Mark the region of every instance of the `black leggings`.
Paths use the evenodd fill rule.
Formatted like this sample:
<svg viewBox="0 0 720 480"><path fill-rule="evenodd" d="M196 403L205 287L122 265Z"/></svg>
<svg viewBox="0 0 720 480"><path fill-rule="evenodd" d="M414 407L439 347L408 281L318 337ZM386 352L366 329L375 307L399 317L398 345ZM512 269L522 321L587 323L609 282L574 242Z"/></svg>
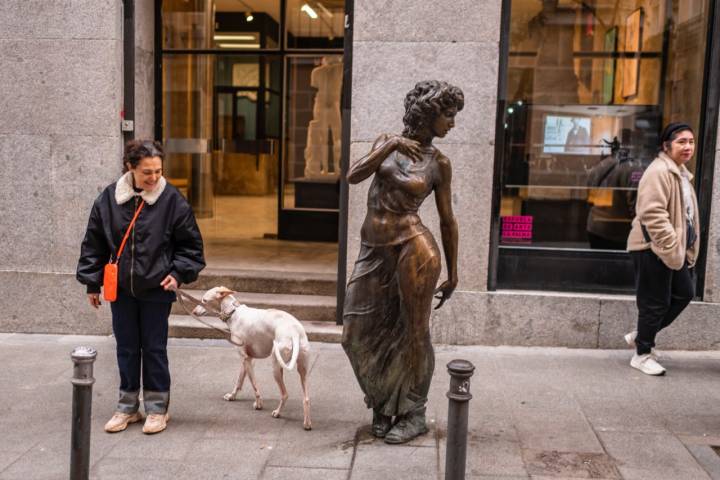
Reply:
<svg viewBox="0 0 720 480"><path fill-rule="evenodd" d="M630 252L635 266L636 293L638 312L638 319L636 345L638 355L650 353L655 344L655 338L658 332L671 324L690 302L695 295L695 278L694 269L689 268L686 261L681 270L673 270L667 267L654 252L647 250Z"/></svg>

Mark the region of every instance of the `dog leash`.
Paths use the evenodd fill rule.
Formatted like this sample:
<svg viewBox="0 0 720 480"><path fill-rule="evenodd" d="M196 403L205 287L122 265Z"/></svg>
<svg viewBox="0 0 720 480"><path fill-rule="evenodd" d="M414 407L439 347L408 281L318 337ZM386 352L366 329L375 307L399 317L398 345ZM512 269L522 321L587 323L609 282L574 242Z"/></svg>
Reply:
<svg viewBox="0 0 720 480"><path fill-rule="evenodd" d="M237 346L242 346L232 340L230 331L217 327L210 323L205 321L193 313L192 309L188 308L185 302L187 300L193 303L195 306L202 305L204 309L209 311L220 318L226 315L222 311L218 311L209 305L203 305L201 301L179 288L178 287L175 291L178 297L179 302L185 311L193 318L199 322L210 328L220 332L224 335L229 342Z"/></svg>

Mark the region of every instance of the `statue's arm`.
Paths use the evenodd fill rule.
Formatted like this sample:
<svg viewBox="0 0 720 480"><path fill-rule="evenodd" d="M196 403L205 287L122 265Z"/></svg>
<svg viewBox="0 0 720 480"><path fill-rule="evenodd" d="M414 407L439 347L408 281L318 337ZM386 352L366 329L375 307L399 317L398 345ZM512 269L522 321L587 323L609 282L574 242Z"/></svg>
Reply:
<svg viewBox="0 0 720 480"><path fill-rule="evenodd" d="M360 183L376 172L385 159L395 150L408 157L412 162L422 161L422 156L418 142L409 138L397 135L382 134L375 142L370 152L351 166L347 175L348 182L352 184Z"/></svg>
<svg viewBox="0 0 720 480"><path fill-rule="evenodd" d="M348 170L347 179L350 184L356 184L362 182L373 174L387 157L396 149L398 142L396 136L391 136L387 134L382 134L374 143L370 152L352 165Z"/></svg>
<svg viewBox="0 0 720 480"><path fill-rule="evenodd" d="M458 225L452 209L451 179L452 174L450 161L446 157L440 156L438 163L440 167L440 180L436 183L435 192L436 203L439 213L442 243L445 256L448 275L448 280L442 284L438 289L438 293L441 293L440 302L436 308L439 308L451 295L458 283L457 263L458 247Z"/></svg>

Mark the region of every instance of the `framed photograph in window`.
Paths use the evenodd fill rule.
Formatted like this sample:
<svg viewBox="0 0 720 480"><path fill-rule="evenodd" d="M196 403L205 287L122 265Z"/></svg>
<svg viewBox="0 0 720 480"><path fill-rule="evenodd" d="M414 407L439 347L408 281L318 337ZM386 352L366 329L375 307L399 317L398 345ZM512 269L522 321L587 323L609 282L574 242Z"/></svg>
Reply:
<svg viewBox="0 0 720 480"><path fill-rule="evenodd" d="M602 101L603 104L612 104L614 99L616 63L617 40L618 34L618 28L616 25L605 32L603 51L607 54L604 60L603 68Z"/></svg>
<svg viewBox="0 0 720 480"><path fill-rule="evenodd" d="M642 33L644 14L642 8L638 8L629 15L625 21L625 32L623 46L624 58L623 56L622 96L628 98L637 95L639 83L640 65L640 56L642 49Z"/></svg>

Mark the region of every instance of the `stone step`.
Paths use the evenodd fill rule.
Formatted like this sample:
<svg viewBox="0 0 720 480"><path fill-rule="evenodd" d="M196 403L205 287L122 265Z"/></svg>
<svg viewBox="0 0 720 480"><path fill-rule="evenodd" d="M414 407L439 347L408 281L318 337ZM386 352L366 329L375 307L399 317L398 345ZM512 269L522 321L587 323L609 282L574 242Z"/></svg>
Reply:
<svg viewBox="0 0 720 480"><path fill-rule="evenodd" d="M178 338L222 339L227 337L223 333L201 323L189 315L182 315L172 314L169 319L169 336ZM342 335L342 327L329 322L301 321L310 341L329 343L340 343ZM201 317L208 323L219 328L226 328L225 324L216 317Z"/></svg>
<svg viewBox="0 0 720 480"><path fill-rule="evenodd" d="M223 286L236 291L258 293L275 293L286 294L336 296L337 276L332 274L305 272L268 271L221 269L215 269L209 268L202 271L197 281L184 287L195 290L207 290L214 287Z"/></svg>
<svg viewBox="0 0 720 480"><path fill-rule="evenodd" d="M253 308L267 309L269 308L282 310L291 314L301 321L331 322L336 323L336 300L335 296L311 295L300 295L246 292L236 292L233 296L241 303ZM171 313L182 315L188 315L180 302L174 302ZM199 300L206 290L183 290Z"/></svg>

